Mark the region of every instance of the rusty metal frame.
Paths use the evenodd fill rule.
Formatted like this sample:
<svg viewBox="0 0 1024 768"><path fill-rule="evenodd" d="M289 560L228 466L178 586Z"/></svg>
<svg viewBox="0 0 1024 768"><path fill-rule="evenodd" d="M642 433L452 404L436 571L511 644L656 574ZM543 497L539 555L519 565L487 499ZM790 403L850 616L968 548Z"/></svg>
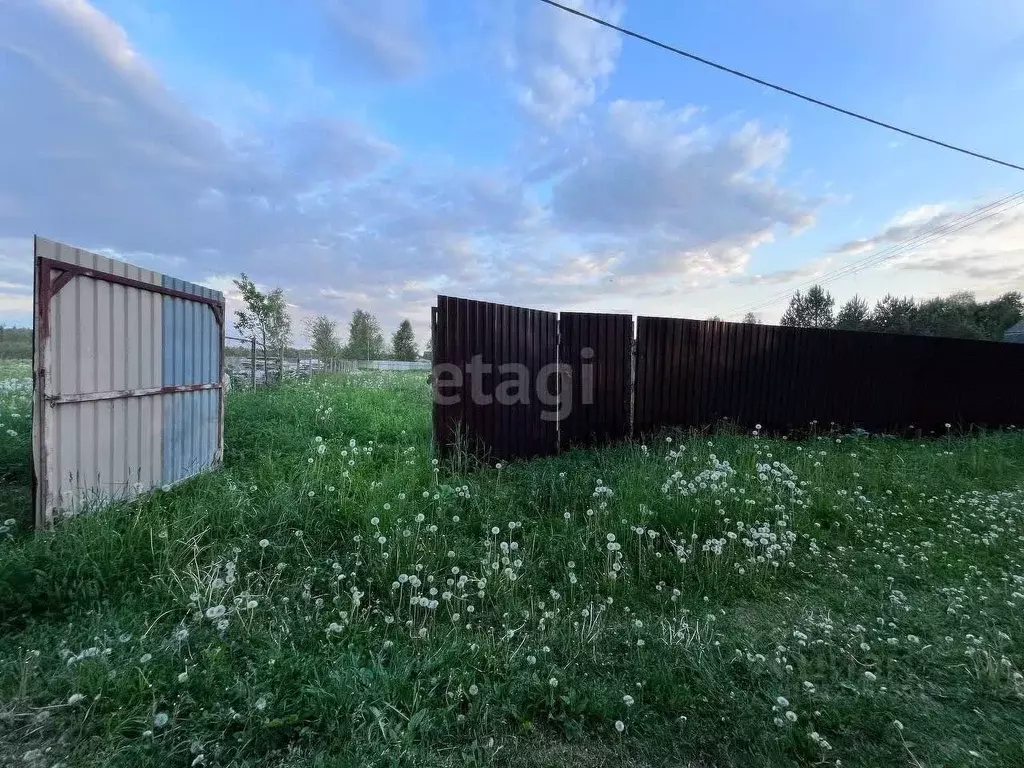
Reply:
<svg viewBox="0 0 1024 768"><path fill-rule="evenodd" d="M208 305L214 313L219 324L223 327L224 301L150 283L45 257L36 257L41 269L55 270L62 273L50 281L50 298L52 298L75 277L79 276L170 296Z"/></svg>
<svg viewBox="0 0 1024 768"><path fill-rule="evenodd" d="M38 453L33 456L31 486L36 528L44 528L48 523L38 490L41 482L45 485L47 478L46 431L44 404L54 407L65 404L150 396L207 390L221 390L218 420L218 443L214 458L214 465L223 461L224 401L222 386L225 368L224 352L225 336L225 301L151 283L42 256L35 256L34 322L38 332L33 334L33 353L34 425L38 424ZM219 381L193 385L184 385L65 395L46 395L47 365L45 358L45 344L50 335L51 303L60 291L76 277L83 277L208 305L220 329ZM38 253L38 246L34 239L34 251ZM36 346L37 335L42 344Z"/></svg>
<svg viewBox="0 0 1024 768"><path fill-rule="evenodd" d="M137 397L167 394L183 393L216 389L222 389L222 383L206 383L204 384L181 385L90 393L84 393L59 396L53 395L45 397L46 402L51 406Z"/></svg>

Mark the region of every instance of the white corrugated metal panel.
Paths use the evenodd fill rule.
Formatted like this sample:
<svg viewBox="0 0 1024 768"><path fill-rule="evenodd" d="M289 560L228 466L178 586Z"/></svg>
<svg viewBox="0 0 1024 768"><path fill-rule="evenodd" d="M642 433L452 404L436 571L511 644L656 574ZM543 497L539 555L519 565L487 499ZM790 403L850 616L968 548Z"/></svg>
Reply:
<svg viewBox="0 0 1024 768"><path fill-rule="evenodd" d="M35 339L36 417L34 421L34 462L36 470L36 524L48 525L55 515L77 514L86 506L118 498L129 498L166 482L163 471L164 401L182 394L164 394L163 354L166 336L164 319L167 279L164 275L42 238L36 238L36 318ZM213 384L211 392L191 392L220 399L219 376L195 384ZM188 347L194 342L188 328L176 342ZM223 296L209 291L205 297L218 302L223 316ZM206 304L196 306L212 318L213 310ZM212 460L191 468L193 474L211 464ZM61 269L61 265L75 265L79 270ZM220 347L215 356L219 366Z"/></svg>

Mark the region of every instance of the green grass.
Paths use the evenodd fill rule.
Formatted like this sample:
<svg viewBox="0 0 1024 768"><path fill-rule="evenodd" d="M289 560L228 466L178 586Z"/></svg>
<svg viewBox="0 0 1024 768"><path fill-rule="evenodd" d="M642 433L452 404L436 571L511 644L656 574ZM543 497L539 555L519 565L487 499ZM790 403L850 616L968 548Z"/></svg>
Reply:
<svg viewBox="0 0 1024 768"><path fill-rule="evenodd" d="M31 406L32 386L30 361L0 360L0 529L12 527L2 523L13 518L16 525L23 527L31 522L31 500L30 495L31 473ZM1 531L1 539L7 531Z"/></svg>
<svg viewBox="0 0 1024 768"><path fill-rule="evenodd" d="M421 375L373 374L229 395L225 469L128 505L64 522L49 534L24 534L24 510L0 546L0 763L41 755L38 765L113 766L583 765L690 766L838 765L1007 766L1024 764L1024 490L1024 435L1014 432L916 442L877 437L820 436L798 442L742 436L691 437L668 433L640 442L461 474L431 464L428 388ZM26 483L24 424L0 449L5 487Z"/></svg>

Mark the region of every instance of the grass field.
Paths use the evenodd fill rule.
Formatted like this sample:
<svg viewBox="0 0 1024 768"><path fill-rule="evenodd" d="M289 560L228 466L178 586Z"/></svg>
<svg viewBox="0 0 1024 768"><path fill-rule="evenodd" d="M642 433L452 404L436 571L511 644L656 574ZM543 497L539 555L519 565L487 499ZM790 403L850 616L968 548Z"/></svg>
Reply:
<svg viewBox="0 0 1024 768"><path fill-rule="evenodd" d="M0 764L39 766L348 766L362 765L657 766L1024 766L1024 434L1013 432L915 442L876 437L821 436L796 442L747 436L663 434L642 442L471 472L432 466L428 391L422 375L372 374L228 396L225 469L128 505L64 523L50 534L27 534L28 431L26 389L10 384L0 395L0 505L8 518L0 551Z"/></svg>

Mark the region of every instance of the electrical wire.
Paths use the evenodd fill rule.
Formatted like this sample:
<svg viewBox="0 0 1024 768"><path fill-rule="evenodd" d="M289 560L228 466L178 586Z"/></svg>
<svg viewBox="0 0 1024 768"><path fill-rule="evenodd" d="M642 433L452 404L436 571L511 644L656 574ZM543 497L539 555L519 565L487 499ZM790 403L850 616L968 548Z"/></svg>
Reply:
<svg viewBox="0 0 1024 768"><path fill-rule="evenodd" d="M539 0L539 2L616 31L620 33L699 63L804 101L885 129L959 153L1015 170L1024 171L1023 166L902 128L894 125L816 98L721 64L662 42L582 11L552 0Z"/></svg>
<svg viewBox="0 0 1024 768"><path fill-rule="evenodd" d="M933 228L832 271L811 279L793 288L789 288L765 299L750 303L736 310L731 316L762 309L786 298L804 287L814 285L824 286L844 277L851 276L869 268L875 267L937 240L959 232L1007 211L1024 203L1024 190L1015 193L999 199Z"/></svg>
<svg viewBox="0 0 1024 768"><path fill-rule="evenodd" d="M1013 202L1024 194L1022 190L987 204L947 222L887 247L880 251L873 251L866 256L822 275L811 278L804 282L763 299L756 300L745 305L732 314L743 313L755 307L760 307L791 295L794 291L819 283L823 280L830 282L835 278L858 272L872 265L877 260L884 261L884 257L888 254L898 255L907 248L920 245L936 236L946 234L949 229L965 222L973 225L975 217L998 208L1000 213L1003 206L1009 203L1011 207L1017 203Z"/></svg>

